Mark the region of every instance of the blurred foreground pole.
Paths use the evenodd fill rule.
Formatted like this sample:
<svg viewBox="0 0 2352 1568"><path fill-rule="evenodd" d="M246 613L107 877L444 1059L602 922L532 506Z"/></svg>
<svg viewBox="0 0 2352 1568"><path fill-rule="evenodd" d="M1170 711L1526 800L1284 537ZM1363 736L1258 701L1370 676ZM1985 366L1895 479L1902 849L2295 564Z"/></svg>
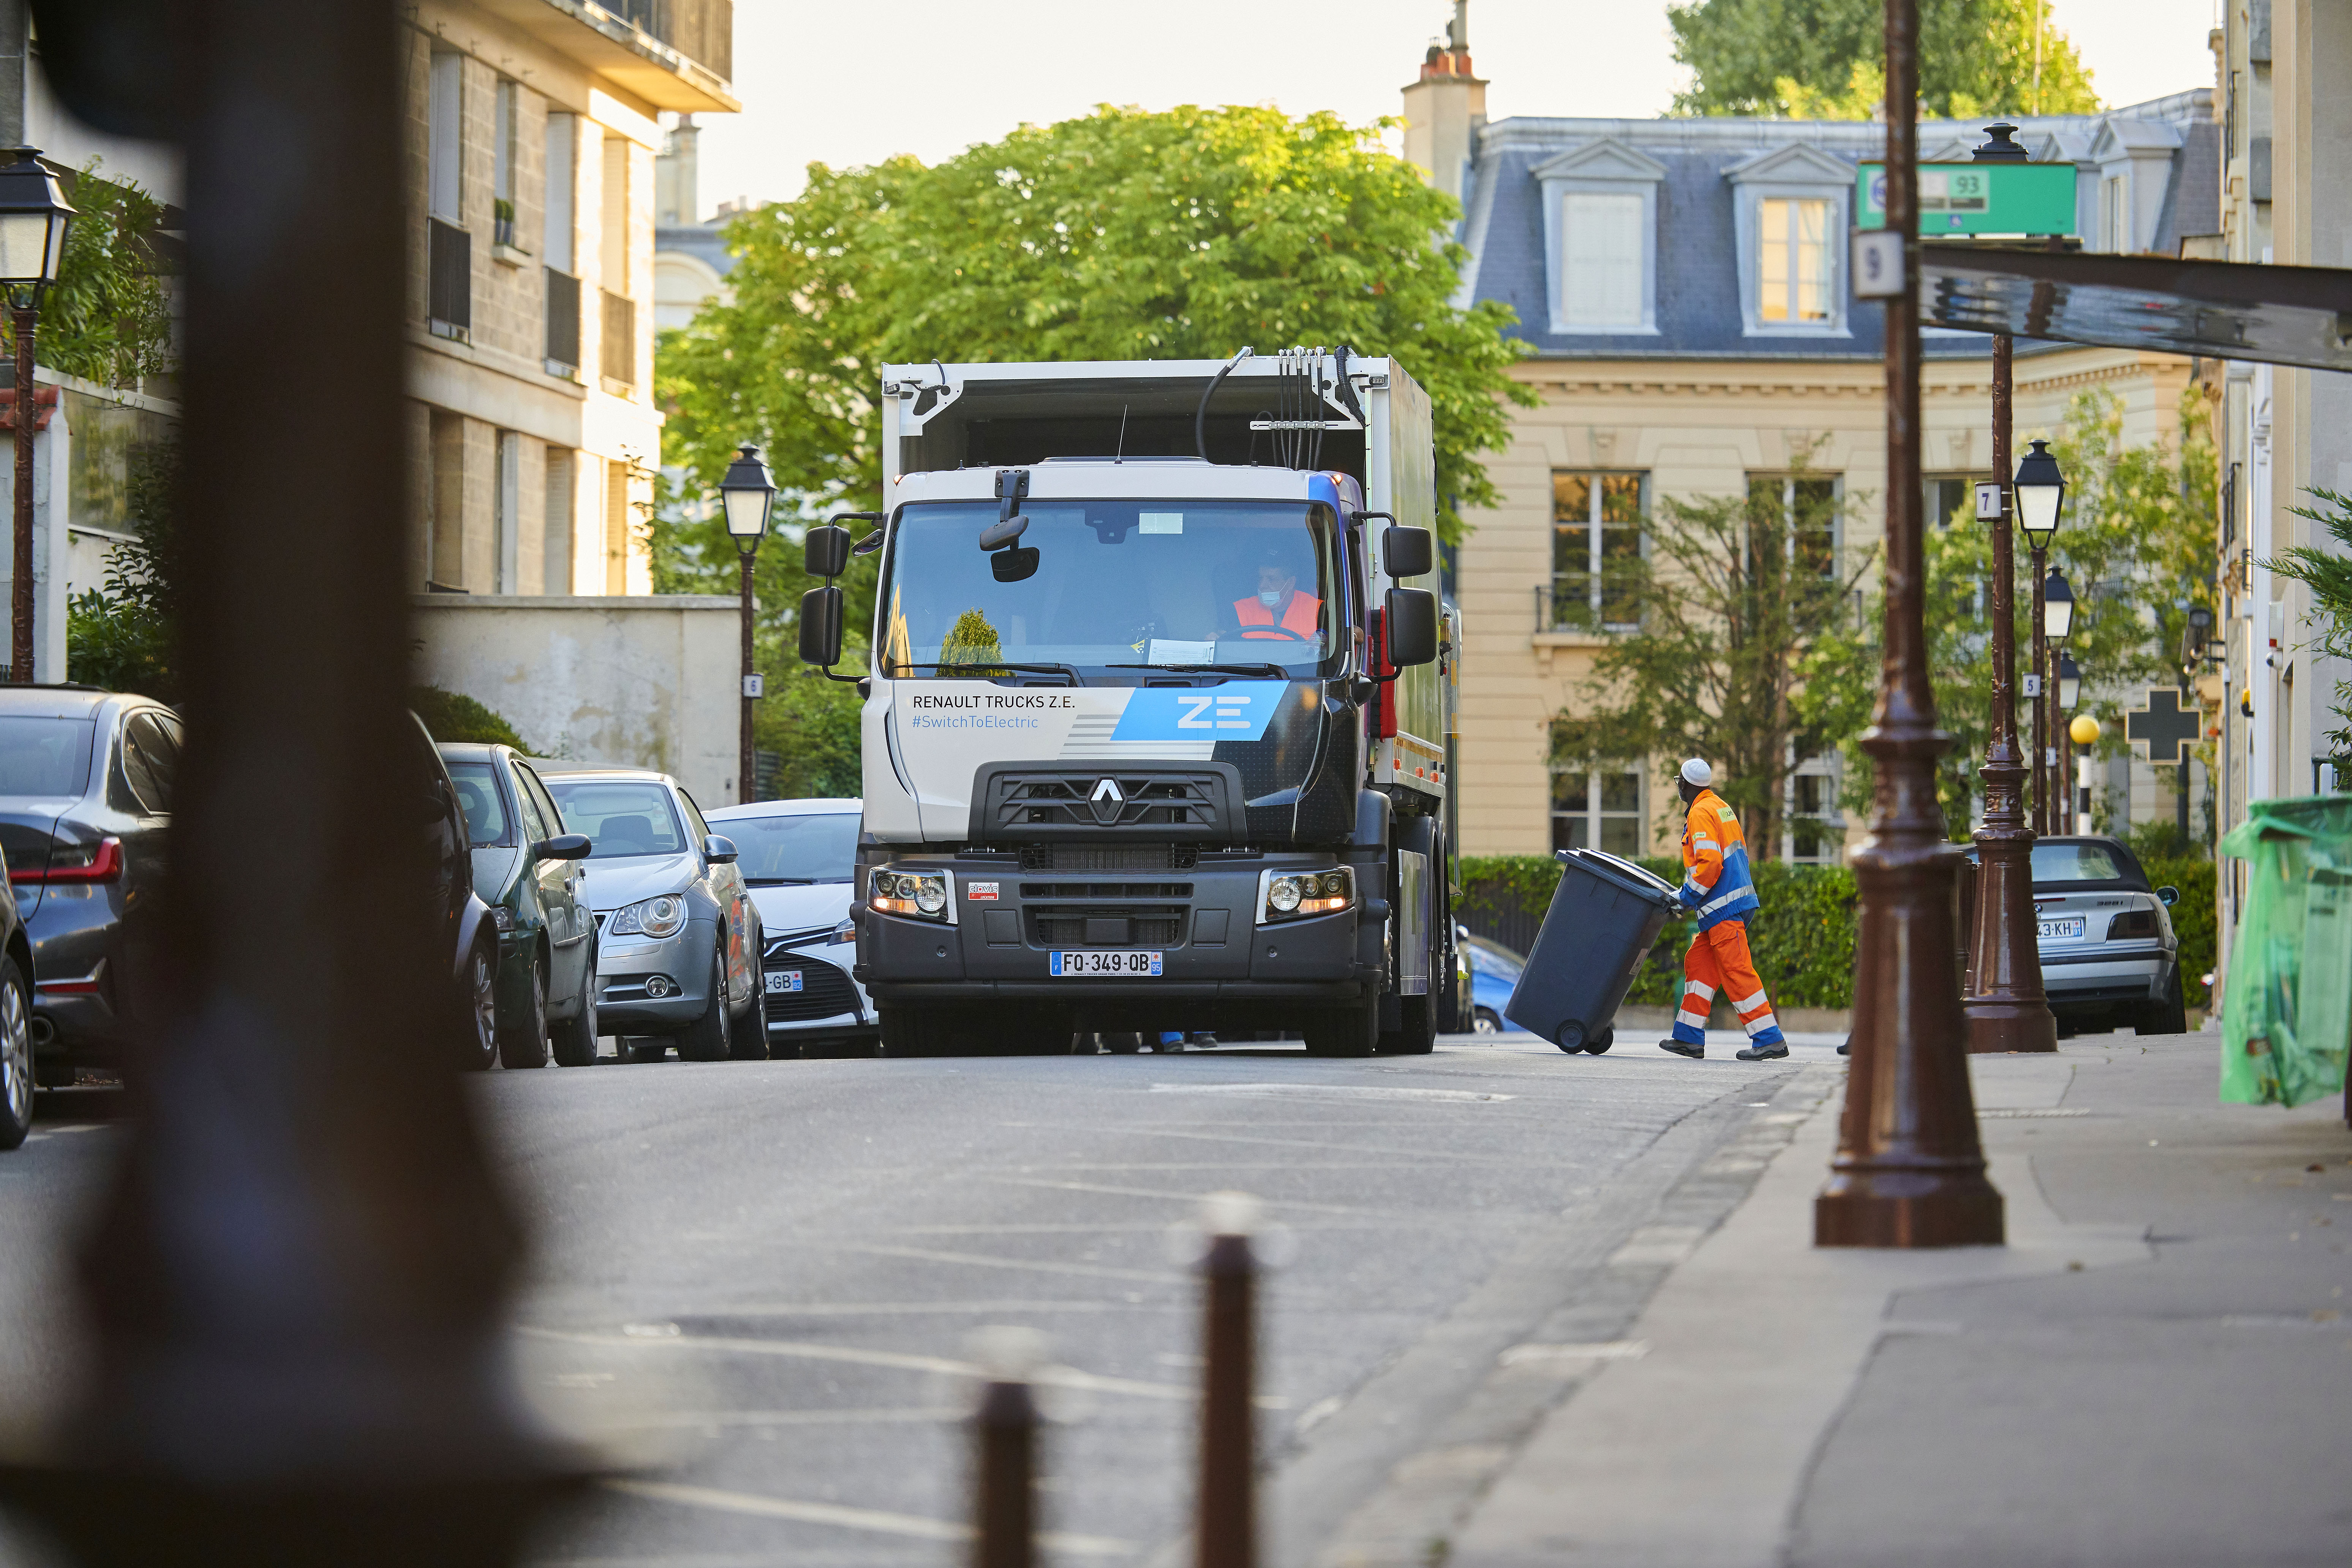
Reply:
<svg viewBox="0 0 2352 1568"><path fill-rule="evenodd" d="M1850 1076L1832 1180L1816 1200L1816 1245L1916 1247L2001 1243L2002 1201L1985 1176L1965 1055L1952 899L1957 852L1948 842L1934 767L1951 738L1937 729L1924 632L1917 228L1917 0L1885 0L1886 227L1902 236L1904 291L1885 302L1887 445L1885 645L1879 701L1862 744L1875 764L1871 834L1853 857L1861 900Z"/></svg>
<svg viewBox="0 0 2352 1568"><path fill-rule="evenodd" d="M394 7L374 0L49 0L35 6L46 71L68 108L108 131L177 139L186 151L188 232L181 507L188 744L179 774L171 872L151 967L153 1038L131 1072L139 1121L80 1257L94 1375L52 1452L4 1478L8 1500L49 1527L79 1563L490 1564L511 1561L530 1516L562 1485L562 1459L530 1436L500 1354L501 1306L520 1245L455 1073L446 1011L454 944L430 917L418 772L402 700L408 658L403 121Z"/></svg>
<svg viewBox="0 0 2352 1568"><path fill-rule="evenodd" d="M1036 1521L1034 1482L1038 1412L1024 1373L1006 1370L994 1373L987 1382L974 1420L978 1467L973 1568L1032 1568L1035 1562Z"/></svg>
<svg viewBox="0 0 2352 1568"><path fill-rule="evenodd" d="M1198 1513L1194 1531L1196 1568L1255 1568L1254 1401L1255 1260L1251 1239L1257 1206L1256 1200L1240 1193L1219 1193L1207 1201L1208 1245L1201 1265L1204 1285L1203 1374Z"/></svg>

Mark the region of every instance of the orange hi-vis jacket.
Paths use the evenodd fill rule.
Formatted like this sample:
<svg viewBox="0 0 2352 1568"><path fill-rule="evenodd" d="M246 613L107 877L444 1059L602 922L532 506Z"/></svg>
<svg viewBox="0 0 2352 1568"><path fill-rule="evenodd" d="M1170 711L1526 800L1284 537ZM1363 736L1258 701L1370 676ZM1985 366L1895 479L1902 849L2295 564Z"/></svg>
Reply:
<svg viewBox="0 0 2352 1568"><path fill-rule="evenodd" d="M1677 894L1685 905L1698 911L1701 932L1727 920L1741 919L1761 908L1754 889L1742 832L1731 807L1711 790L1703 790L1689 806L1681 848L1686 877Z"/></svg>
<svg viewBox="0 0 2352 1568"><path fill-rule="evenodd" d="M1317 636L1320 599L1295 591L1278 623L1286 629L1311 641ZM1235 602L1234 606L1245 637L1250 626L1272 626L1276 624L1274 614L1255 595Z"/></svg>

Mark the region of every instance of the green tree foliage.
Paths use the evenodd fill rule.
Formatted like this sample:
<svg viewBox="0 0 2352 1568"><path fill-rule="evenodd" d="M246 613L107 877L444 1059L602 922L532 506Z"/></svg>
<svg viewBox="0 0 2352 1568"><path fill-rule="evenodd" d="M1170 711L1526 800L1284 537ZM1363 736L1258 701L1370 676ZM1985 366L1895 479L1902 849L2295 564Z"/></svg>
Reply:
<svg viewBox="0 0 2352 1568"><path fill-rule="evenodd" d="M134 184L99 178L94 158L71 183L69 201L79 210L69 227L58 282L43 295L36 338L36 355L40 364L110 386L131 386L143 377L167 374L173 368L171 317L163 257L164 205ZM13 317L0 312L0 343L14 356Z"/></svg>
<svg viewBox="0 0 2352 1568"><path fill-rule="evenodd" d="M173 500L181 455L176 440L135 445L130 455L127 491L127 519L132 537L110 550L104 586L75 595L68 604L68 668L70 679L177 704L182 679L177 647L183 607L176 562L178 546Z"/></svg>
<svg viewBox="0 0 2352 1568"><path fill-rule="evenodd" d="M2352 555L2334 553L2315 546L2294 546L2265 563L2273 572L2307 586L2321 625L2314 647L2338 658L2352 658ZM2318 523L2347 551L2352 551L2352 499L2327 489L2315 489L2307 492L2329 510L2294 508L2296 514ZM2326 735L2339 767L2352 763L2352 680L2338 680L2336 689L2336 716L2345 723Z"/></svg>
<svg viewBox="0 0 2352 1568"><path fill-rule="evenodd" d="M1696 0L1667 9L1676 60L1693 71L1693 85L1675 98L1675 113L1705 115L1749 115L1806 119L1870 119L1883 109L1884 6L1880 0ZM1920 111L1936 118L2095 112L2099 106L2088 73L2070 42L2047 22L2047 0L1919 0ZM2036 69L2036 23L2040 26L2040 61Z"/></svg>
<svg viewBox="0 0 2352 1568"><path fill-rule="evenodd" d="M1610 637L1574 700L1552 722L1552 758L1561 766L1704 756L1716 769L1718 791L1740 814L1753 858L1777 855L1785 778L1801 720L1793 700L1800 659L1816 640L1851 618L1850 595L1869 554L1838 550L1836 528L1841 504L1834 483L1801 465L1789 479L1759 479L1745 496L1662 501L1646 528L1647 552L1624 558L1603 586L1605 621L1621 618L1634 629Z"/></svg>
<svg viewBox="0 0 2352 1568"><path fill-rule="evenodd" d="M2097 755L2118 756L2126 750L2123 714L2150 682L2175 683L2189 607L2213 603L2209 564L2215 531L2216 459L2207 399L2192 389L2182 396L2178 443L2125 447L2120 400L2105 389L2077 395L2052 447L2068 481L2067 510L2049 556L2077 595L2068 649L2083 673L2082 711L2096 716L2104 731ZM1956 742L1937 763L1938 791L1951 835L1959 839L1970 830L1971 797L1989 740L1990 703L1990 534L1970 521L1959 520L1926 536L1925 626L1939 724ZM1858 814L1868 810L1873 770L1858 739L1870 723L1878 691L1884 595L1872 595L1865 616L1819 640L1803 662L1797 707L1809 731L1843 742L1846 806ZM2030 672L2032 582L2021 534L2016 553L2015 629L2019 676ZM2020 724L2030 719L2031 702L2020 695Z"/></svg>
<svg viewBox="0 0 2352 1568"><path fill-rule="evenodd" d="M471 697L427 685L412 686L408 694L409 705L436 742L505 744L530 754L533 750L504 717Z"/></svg>
<svg viewBox="0 0 2352 1568"><path fill-rule="evenodd" d="M1431 240L1458 219L1458 206L1361 130L1324 113L1294 121L1269 108L1181 108L1159 114L1105 107L1087 118L1019 131L930 168L907 157L842 172L814 164L803 196L735 219L731 302L716 302L663 345L656 383L673 414L666 434L670 458L713 488L739 440L762 441L782 489L806 511L878 503L878 365L934 360L1066 360L1224 357L1244 345L1335 344L1400 359L1433 398L1444 530L1458 534L1457 504L1491 505L1497 496L1474 456L1505 441L1504 397L1532 405L1535 396L1504 374L1520 353L1507 306L1452 307L1465 250Z"/></svg>

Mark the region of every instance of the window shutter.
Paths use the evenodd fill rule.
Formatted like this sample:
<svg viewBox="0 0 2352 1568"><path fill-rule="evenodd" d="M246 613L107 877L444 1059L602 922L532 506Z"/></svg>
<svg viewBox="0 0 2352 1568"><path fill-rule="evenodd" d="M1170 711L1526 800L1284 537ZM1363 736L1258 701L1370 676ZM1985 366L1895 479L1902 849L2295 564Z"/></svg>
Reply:
<svg viewBox="0 0 2352 1568"><path fill-rule="evenodd" d="M1570 193L1564 198L1563 314L1573 325L1639 327L1643 321L1643 238L1641 231L1643 200L1638 194Z"/></svg>

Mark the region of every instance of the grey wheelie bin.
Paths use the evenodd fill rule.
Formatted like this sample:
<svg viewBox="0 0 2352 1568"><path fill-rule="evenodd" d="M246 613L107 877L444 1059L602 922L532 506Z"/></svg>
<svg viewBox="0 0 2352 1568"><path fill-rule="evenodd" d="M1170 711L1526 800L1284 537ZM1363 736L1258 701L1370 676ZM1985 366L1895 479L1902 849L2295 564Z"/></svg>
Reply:
<svg viewBox="0 0 2352 1568"><path fill-rule="evenodd" d="M1565 1052L1605 1053L1613 1042L1613 1018L1664 924L1682 910L1675 889L1633 862L1597 850L1580 848L1559 852L1564 874L1503 1015L1513 1023L1554 1042Z"/></svg>

